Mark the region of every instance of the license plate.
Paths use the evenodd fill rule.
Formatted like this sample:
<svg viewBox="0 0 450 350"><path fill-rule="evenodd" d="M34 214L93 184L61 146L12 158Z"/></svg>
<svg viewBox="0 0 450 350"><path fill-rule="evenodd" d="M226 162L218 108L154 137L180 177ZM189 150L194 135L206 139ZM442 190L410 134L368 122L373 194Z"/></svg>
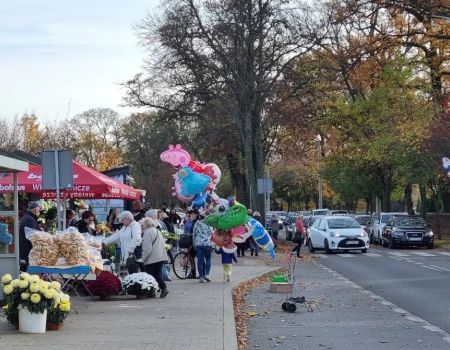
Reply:
<svg viewBox="0 0 450 350"><path fill-rule="evenodd" d="M409 240L412 241L422 241L422 238L420 237L409 237Z"/></svg>
<svg viewBox="0 0 450 350"><path fill-rule="evenodd" d="M359 244L359 241L355 240L352 240L345 242L349 245Z"/></svg>

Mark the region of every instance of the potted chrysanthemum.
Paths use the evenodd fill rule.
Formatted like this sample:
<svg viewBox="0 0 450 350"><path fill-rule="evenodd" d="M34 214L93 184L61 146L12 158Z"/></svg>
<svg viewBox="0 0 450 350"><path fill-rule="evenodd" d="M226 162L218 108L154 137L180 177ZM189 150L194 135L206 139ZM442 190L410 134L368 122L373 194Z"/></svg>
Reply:
<svg viewBox="0 0 450 350"><path fill-rule="evenodd" d="M47 319L46 330L57 330L62 326L63 322L67 317L70 311L70 296L60 291L59 290L59 294L54 298L54 305L48 310Z"/></svg>
<svg viewBox="0 0 450 350"><path fill-rule="evenodd" d="M121 291L121 284L120 279L113 274L106 271L102 271L96 278L96 280L88 281L88 288L94 296L98 296L101 301L110 300L111 296L116 295Z"/></svg>
<svg viewBox="0 0 450 350"><path fill-rule="evenodd" d="M27 273L21 273L19 279L14 279L9 275L2 276L3 293L6 298L5 312L9 322L15 325L19 324L19 331L23 333L45 333L46 326L47 310L54 305L55 301L59 295L60 284L57 282L49 282L41 280L38 275L30 275Z"/></svg>
<svg viewBox="0 0 450 350"><path fill-rule="evenodd" d="M156 291L158 288L158 284L154 278L150 274L143 272L131 274L125 277L122 282L122 287L125 294L132 295L136 295L136 298L140 299L155 295Z"/></svg>

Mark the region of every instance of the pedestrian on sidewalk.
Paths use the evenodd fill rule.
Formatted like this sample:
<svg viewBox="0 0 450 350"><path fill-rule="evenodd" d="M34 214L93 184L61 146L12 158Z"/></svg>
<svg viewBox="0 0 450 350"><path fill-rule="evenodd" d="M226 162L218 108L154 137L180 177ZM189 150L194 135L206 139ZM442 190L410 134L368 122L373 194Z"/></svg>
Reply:
<svg viewBox="0 0 450 350"><path fill-rule="evenodd" d="M160 298L164 298L169 293L163 277L163 266L168 260L168 258L165 247L165 241L160 231L156 228L158 224L155 220L150 217L146 217L140 221L143 230L143 234L142 249L143 247L142 259L144 266L146 272L154 277L158 284L161 291Z"/></svg>
<svg viewBox="0 0 450 350"><path fill-rule="evenodd" d="M222 263L223 269L223 279L224 283L226 282L230 282L232 271L232 264L233 260L236 264L238 262L234 253L228 253L223 250L223 248L217 249L216 247L215 251L217 254L221 254Z"/></svg>
<svg viewBox="0 0 450 350"><path fill-rule="evenodd" d="M299 215L297 219L295 224L296 228L296 232L293 238L293 242L297 244L292 250L292 252L296 252L297 253L297 257L300 258L300 250L305 238L305 230L304 226L303 217L302 215Z"/></svg>
<svg viewBox="0 0 450 350"><path fill-rule="evenodd" d="M259 249L258 248L258 244L257 246L256 242L252 236L251 236L246 240L248 241L251 255L252 257L253 255L258 256Z"/></svg>
<svg viewBox="0 0 450 350"><path fill-rule="evenodd" d="M211 240L212 232L212 228L204 223L203 220L205 216L205 212L200 212L194 222L192 230L193 236L193 245L194 245L197 258L197 262L199 281L201 283L210 282L210 278L209 275L211 267L211 262L212 244Z"/></svg>

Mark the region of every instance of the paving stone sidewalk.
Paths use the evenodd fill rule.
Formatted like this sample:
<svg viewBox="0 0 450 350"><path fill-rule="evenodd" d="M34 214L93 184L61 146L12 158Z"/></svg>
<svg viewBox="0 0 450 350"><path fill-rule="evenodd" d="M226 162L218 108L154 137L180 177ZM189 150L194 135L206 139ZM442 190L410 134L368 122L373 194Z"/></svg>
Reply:
<svg viewBox="0 0 450 350"><path fill-rule="evenodd" d="M175 349L218 350L233 350L237 347L231 291L233 283L223 283L222 268L217 256L214 256L212 271L212 282L203 284L195 280L178 280L172 276L173 282L168 282L169 294L165 299L152 299L140 300L130 297L117 297L110 301L94 301L88 298L73 298L72 302L79 314L72 313L59 331L48 331L43 335L20 334L7 324L5 318L0 318L0 349L67 350L85 350L146 349L171 350ZM233 267L232 281L244 280L268 272L271 268L252 257L240 258L239 263Z"/></svg>
<svg viewBox="0 0 450 350"><path fill-rule="evenodd" d="M450 340L444 335L426 329L422 321L418 320L407 312L402 313L396 306L361 288L352 282L316 262L299 262L296 268L296 281L293 296L304 296L310 302L314 312L309 312L305 306L298 304L296 313L289 313L282 311L281 306L286 297L286 294L276 294L268 292L269 284L264 285L248 294L246 299L247 311L252 311L258 314L248 322L249 344L248 349L290 349L324 349L343 350L354 349L377 350L403 350L450 349Z"/></svg>

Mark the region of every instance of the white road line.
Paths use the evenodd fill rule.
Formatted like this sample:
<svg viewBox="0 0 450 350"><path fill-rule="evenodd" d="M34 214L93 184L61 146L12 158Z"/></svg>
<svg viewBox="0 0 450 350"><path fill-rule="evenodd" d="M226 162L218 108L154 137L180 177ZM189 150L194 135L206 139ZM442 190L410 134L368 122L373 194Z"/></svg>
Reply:
<svg viewBox="0 0 450 350"><path fill-rule="evenodd" d="M440 271L442 270L438 269L424 265L422 265L422 267L432 270L436 271Z"/></svg>
<svg viewBox="0 0 450 350"><path fill-rule="evenodd" d="M322 259L325 259L330 257L326 255L317 255Z"/></svg>
<svg viewBox="0 0 450 350"><path fill-rule="evenodd" d="M450 252L435 252L438 254L449 256L450 256Z"/></svg>
<svg viewBox="0 0 450 350"><path fill-rule="evenodd" d="M363 254L366 256L373 257L382 257L382 256L381 254L373 253L369 252L371 253L367 253Z"/></svg>
<svg viewBox="0 0 450 350"><path fill-rule="evenodd" d="M401 261L403 261L403 259L401 258L390 256L389 258Z"/></svg>
<svg viewBox="0 0 450 350"><path fill-rule="evenodd" d="M440 332L441 330L441 329L437 327L430 324L429 325L425 325L422 327L433 332Z"/></svg>
<svg viewBox="0 0 450 350"><path fill-rule="evenodd" d="M412 251L411 254L417 255L425 257L433 257L437 255L423 252L416 252Z"/></svg>
<svg viewBox="0 0 450 350"><path fill-rule="evenodd" d="M387 253L398 257L408 257L411 255L399 252L389 252Z"/></svg>
<svg viewBox="0 0 450 350"><path fill-rule="evenodd" d="M335 254L338 256L345 258L354 258L355 256L356 255L346 254Z"/></svg>
<svg viewBox="0 0 450 350"><path fill-rule="evenodd" d="M450 272L450 269L447 269L439 266L431 265L430 264L431 267L438 268L438 269Z"/></svg>

